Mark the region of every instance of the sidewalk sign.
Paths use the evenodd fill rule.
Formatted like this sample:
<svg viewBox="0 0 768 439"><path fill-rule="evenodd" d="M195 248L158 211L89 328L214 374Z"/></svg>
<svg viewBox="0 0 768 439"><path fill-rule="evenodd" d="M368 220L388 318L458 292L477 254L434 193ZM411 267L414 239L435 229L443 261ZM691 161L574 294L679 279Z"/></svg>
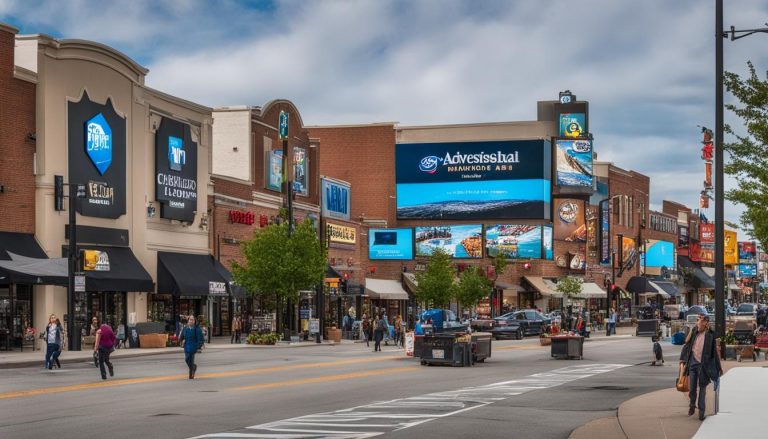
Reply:
<svg viewBox="0 0 768 439"><path fill-rule="evenodd" d="M74 291L77 292L84 292L86 291L86 287L85 282L86 284L85 275L80 273L74 275Z"/></svg>
<svg viewBox="0 0 768 439"><path fill-rule="evenodd" d="M413 356L414 354L414 343L415 337L414 332L406 332L405 337L405 347L406 355L409 356Z"/></svg>
<svg viewBox="0 0 768 439"><path fill-rule="evenodd" d="M315 318L311 319L309 319L309 333L311 334L315 334L319 333L319 319Z"/></svg>

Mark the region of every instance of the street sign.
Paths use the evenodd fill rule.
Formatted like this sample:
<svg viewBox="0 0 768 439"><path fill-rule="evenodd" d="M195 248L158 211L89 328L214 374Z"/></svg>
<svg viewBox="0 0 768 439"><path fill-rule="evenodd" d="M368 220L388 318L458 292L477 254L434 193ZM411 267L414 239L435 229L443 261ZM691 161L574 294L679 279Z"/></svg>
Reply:
<svg viewBox="0 0 768 439"><path fill-rule="evenodd" d="M86 291L85 282L85 276L83 275L75 275L74 278L74 291L77 292L84 292Z"/></svg>
<svg viewBox="0 0 768 439"><path fill-rule="evenodd" d="M315 334L319 333L320 329L319 319L315 318L313 319L309 319L309 330L310 334Z"/></svg>
<svg viewBox="0 0 768 439"><path fill-rule="evenodd" d="M279 140L283 140L288 138L289 113L281 111L279 115Z"/></svg>
<svg viewBox="0 0 768 439"><path fill-rule="evenodd" d="M300 312L300 319L309 319L311 314L311 310L309 309L301 309Z"/></svg>

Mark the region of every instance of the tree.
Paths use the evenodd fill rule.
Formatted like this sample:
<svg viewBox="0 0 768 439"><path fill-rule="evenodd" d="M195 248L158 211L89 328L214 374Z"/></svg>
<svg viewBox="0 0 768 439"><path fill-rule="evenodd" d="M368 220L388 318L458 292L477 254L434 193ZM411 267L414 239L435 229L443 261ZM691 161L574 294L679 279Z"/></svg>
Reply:
<svg viewBox="0 0 768 439"><path fill-rule="evenodd" d="M573 276L566 276L558 281L556 285L556 291L562 293L568 297L568 298L572 298L577 295L581 293L582 289L582 282L580 279Z"/></svg>
<svg viewBox="0 0 768 439"><path fill-rule="evenodd" d="M417 285L415 295L418 300L425 302L428 306L439 307L447 307L451 300L455 295L455 288L454 279L456 275L456 270L452 263L450 255L441 248L436 248L430 257L425 272L416 273Z"/></svg>
<svg viewBox="0 0 768 439"><path fill-rule="evenodd" d="M493 280L494 286L496 281L504 272L508 264L508 262L506 258L502 252L499 252L494 258L492 264L494 268L494 278Z"/></svg>
<svg viewBox="0 0 768 439"><path fill-rule="evenodd" d="M768 209L768 73L765 81L759 78L752 62L747 62L750 73L748 78L743 79L734 73L726 72L724 84L727 90L738 100L739 104L728 104L724 107L736 114L742 121L746 130L746 135L740 135L729 125L725 125L725 132L736 139L734 142L724 142L724 148L729 154L729 162L724 164L724 171L735 178L738 183L737 187L726 192L726 199L744 205L745 209L740 218L742 223L761 244L765 249L768 244L768 217L765 213Z"/></svg>
<svg viewBox="0 0 768 439"><path fill-rule="evenodd" d="M464 306L473 307L477 305L480 300L488 298L489 293L492 287L491 281L485 276L481 267L477 266L471 266L464 270L460 277L458 284L456 286L456 299Z"/></svg>
<svg viewBox="0 0 768 439"><path fill-rule="evenodd" d="M262 298L268 304L274 296L276 310L285 300L296 301L299 297L299 291L313 288L323 280L327 264L326 251L318 239L312 221L306 220L289 233L288 223L274 224L262 229L255 230L252 239L244 242L242 248L245 259L244 265L233 261L233 281Z"/></svg>

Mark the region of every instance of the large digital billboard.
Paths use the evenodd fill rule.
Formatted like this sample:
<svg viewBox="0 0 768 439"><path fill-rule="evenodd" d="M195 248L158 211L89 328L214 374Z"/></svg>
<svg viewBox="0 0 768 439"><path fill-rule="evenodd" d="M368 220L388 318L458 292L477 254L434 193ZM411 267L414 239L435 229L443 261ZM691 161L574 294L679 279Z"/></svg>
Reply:
<svg viewBox="0 0 768 439"><path fill-rule="evenodd" d="M369 253L369 259L374 260L408 260L413 259L413 229L407 228L401 228L397 229L369 229L368 233Z"/></svg>
<svg viewBox="0 0 768 439"><path fill-rule="evenodd" d="M586 115L583 113L561 113L559 116L559 137L567 137L576 138L584 136L586 133Z"/></svg>
<svg viewBox="0 0 768 439"><path fill-rule="evenodd" d="M558 186L592 188L593 184L593 165L592 140L562 139L555 140L556 162L556 181Z"/></svg>
<svg viewBox="0 0 768 439"><path fill-rule="evenodd" d="M192 140L191 129L189 125L169 118L163 117L156 133L155 142L155 197L161 206L161 217L169 219L191 222L195 220L195 213L198 209L197 170L197 143Z"/></svg>
<svg viewBox="0 0 768 439"><path fill-rule="evenodd" d="M428 256L432 254L435 248L440 248L455 258L482 258L482 225L441 225L435 226L415 227L416 253L417 256Z"/></svg>
<svg viewBox="0 0 768 439"><path fill-rule="evenodd" d="M397 217L403 219L447 219L454 220L477 219L549 219L551 186L551 144L544 140L401 144L396 144L396 173Z"/></svg>
<svg viewBox="0 0 768 439"><path fill-rule="evenodd" d="M537 259L542 258L542 226L538 225L494 225L492 226L487 226L485 230L486 252L488 257L494 258L500 253L504 255L507 259Z"/></svg>
<svg viewBox="0 0 768 439"><path fill-rule="evenodd" d="M645 271L645 275L661 275L661 267L666 267L670 272L674 271L675 265L675 247L674 243L668 241L654 240L648 240L645 246L645 254L641 254L641 266Z"/></svg>

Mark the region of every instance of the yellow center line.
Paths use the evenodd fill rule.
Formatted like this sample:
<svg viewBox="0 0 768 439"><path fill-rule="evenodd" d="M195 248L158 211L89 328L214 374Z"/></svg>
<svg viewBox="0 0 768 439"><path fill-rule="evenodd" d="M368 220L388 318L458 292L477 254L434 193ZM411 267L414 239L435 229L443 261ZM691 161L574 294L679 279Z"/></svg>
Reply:
<svg viewBox="0 0 768 439"><path fill-rule="evenodd" d="M0 400L5 399L36 396L76 391L140 384L172 381L189 379L187 374L177 374L160 376L113 380L63 386L34 389L3 393L0 393ZM265 373L314 368L328 367L375 362L388 359L401 360L407 358L402 356L377 356L373 358L362 358L342 360L330 362L297 364L222 372L217 372L198 374L195 378L223 378L262 374Z"/></svg>
<svg viewBox="0 0 768 439"><path fill-rule="evenodd" d="M254 390L272 388L279 388L283 387L307 384L316 383L330 382L349 379L360 378L385 375L402 372L411 372L415 371L419 368L413 365L409 367L392 368L362 372L357 372L342 374L318 377L300 379L277 382L259 384L248 386L234 388L231 390Z"/></svg>

